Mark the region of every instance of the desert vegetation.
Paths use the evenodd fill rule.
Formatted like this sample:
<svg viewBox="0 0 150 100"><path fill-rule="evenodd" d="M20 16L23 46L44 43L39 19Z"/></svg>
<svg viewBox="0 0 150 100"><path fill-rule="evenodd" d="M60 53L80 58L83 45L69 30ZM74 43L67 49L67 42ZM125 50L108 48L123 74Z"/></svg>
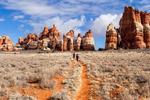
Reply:
<svg viewBox="0 0 150 100"><path fill-rule="evenodd" d="M64 100L123 100L150 100L150 61L149 63L150 55L150 50L119 50L115 51L111 50L110 51L92 52L77 52L81 60L78 62L72 59L72 52L62 52L64 53L59 52L51 53L23 52L16 54L11 54L1 53L0 56L0 99L3 100Z"/></svg>

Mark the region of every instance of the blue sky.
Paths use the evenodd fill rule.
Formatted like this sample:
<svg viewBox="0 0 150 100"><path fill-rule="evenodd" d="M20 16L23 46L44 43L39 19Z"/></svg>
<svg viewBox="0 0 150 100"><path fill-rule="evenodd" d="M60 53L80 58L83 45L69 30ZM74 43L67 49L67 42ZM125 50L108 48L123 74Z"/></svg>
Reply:
<svg viewBox="0 0 150 100"><path fill-rule="evenodd" d="M71 29L75 29L75 34L79 33L83 34L89 29L93 30L95 40L96 48L103 47L104 47L106 26L110 23L113 23L116 27L120 26L118 24L125 6L127 5L131 5L140 10L150 12L150 1L148 0L0 0L0 35L8 35L14 42L15 43L17 42L19 37L24 37L29 33L35 33L39 34L43 29L44 26L52 26L52 24L56 24L56 25L61 33L62 34L64 34Z"/></svg>

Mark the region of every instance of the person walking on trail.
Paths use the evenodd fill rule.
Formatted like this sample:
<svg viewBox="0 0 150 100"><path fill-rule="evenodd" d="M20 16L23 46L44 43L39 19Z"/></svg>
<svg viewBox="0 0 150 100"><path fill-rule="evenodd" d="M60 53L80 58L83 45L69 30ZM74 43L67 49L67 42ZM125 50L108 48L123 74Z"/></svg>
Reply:
<svg viewBox="0 0 150 100"><path fill-rule="evenodd" d="M74 51L73 56L73 58L74 60L76 55Z"/></svg>
<svg viewBox="0 0 150 100"><path fill-rule="evenodd" d="M79 54L76 54L76 60L79 61Z"/></svg>

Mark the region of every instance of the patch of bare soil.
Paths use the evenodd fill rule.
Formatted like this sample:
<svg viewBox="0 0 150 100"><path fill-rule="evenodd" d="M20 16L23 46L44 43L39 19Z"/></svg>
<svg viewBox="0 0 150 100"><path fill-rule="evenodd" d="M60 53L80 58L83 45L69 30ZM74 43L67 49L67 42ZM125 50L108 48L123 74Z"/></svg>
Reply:
<svg viewBox="0 0 150 100"><path fill-rule="evenodd" d="M82 62L81 61L82 67L81 80L81 88L80 86L78 93L77 91L76 100L88 100L90 91L90 82L87 75L87 68L86 64L85 64Z"/></svg>
<svg viewBox="0 0 150 100"><path fill-rule="evenodd" d="M11 88L11 90L19 92L21 95L26 95L35 97L37 100L46 100L51 96L52 92L50 90L46 89L42 89L38 87L34 86L31 86L26 88L20 87L15 87Z"/></svg>

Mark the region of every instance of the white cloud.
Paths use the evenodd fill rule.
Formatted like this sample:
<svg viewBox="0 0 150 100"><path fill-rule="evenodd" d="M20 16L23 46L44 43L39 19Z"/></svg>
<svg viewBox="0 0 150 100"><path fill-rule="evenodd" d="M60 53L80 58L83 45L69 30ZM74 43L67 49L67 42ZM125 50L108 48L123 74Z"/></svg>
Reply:
<svg viewBox="0 0 150 100"><path fill-rule="evenodd" d="M59 2L54 0L20 0L1 0L0 4L4 5L6 9L8 9L20 11L27 15L39 17L55 16L57 15L66 16L70 17L78 15L83 15L88 13L98 15L101 11L102 13L104 8L106 13L106 11L109 11L109 9L105 9L106 7L102 5L106 5L107 4L107 7L116 5L117 7L119 0L115 0L117 1L115 3L114 0L60 0ZM103 9L99 9L100 5ZM108 4L112 3L110 4L112 5L108 5ZM113 12L113 9L112 10Z"/></svg>
<svg viewBox="0 0 150 100"><path fill-rule="evenodd" d="M130 3L134 2L132 1L134 0L130 0Z"/></svg>
<svg viewBox="0 0 150 100"><path fill-rule="evenodd" d="M17 15L12 18L15 20L24 19L24 16L22 15Z"/></svg>
<svg viewBox="0 0 150 100"><path fill-rule="evenodd" d="M59 29L64 33L70 29L74 29L79 30L79 27L82 27L84 22L84 20L82 20L86 18L82 17L80 20L78 16L86 15L88 16L92 15L97 16L102 12L104 12L103 8L104 10L105 8L105 12L111 11L110 10L106 8L109 8L113 6L117 6L118 2L120 2L121 1L117 0L116 1L115 3L114 0L60 0L59 2L54 0L13 0L1 0L0 4L4 5L5 8L22 12L25 16L28 15L29 17L29 22L25 22L28 23L34 28L34 31L39 31L41 28L41 26L48 25L53 23L58 24ZM22 16L18 15L20 16L15 16L14 19L20 19L24 17ZM112 9L111 12L116 11L116 9ZM98 22L94 22L94 27L97 23ZM93 19L93 16L90 21L90 23ZM103 5L107 5L107 7L105 6Z"/></svg>
<svg viewBox="0 0 150 100"><path fill-rule="evenodd" d="M62 13L60 12L56 9L49 5L48 6L48 2L45 2L48 0L43 1L39 0L20 0L22 1L18 0L2 0L0 4L6 5L5 6L6 9L10 9L20 11L24 13L25 14L33 16L37 16L42 17L40 16L45 16L58 13Z"/></svg>
<svg viewBox="0 0 150 100"><path fill-rule="evenodd" d="M84 25L85 23L85 19L86 21L85 16L81 16L79 19L75 18L76 19L72 19L66 20L66 21L62 19L59 17L55 17L47 20L43 20L39 22L33 21L30 22L30 24L33 28L33 31L38 33L42 31L44 26L48 26L50 27L54 24L56 25L58 29L61 33L61 34L65 34L66 33L70 30L72 29L76 32L74 33L77 34L80 32L80 27Z"/></svg>
<svg viewBox="0 0 150 100"><path fill-rule="evenodd" d="M94 20L92 24L91 29L92 29L94 33L98 34L103 35L106 33L106 29L109 24L112 23L117 27L119 27L119 22L122 15L123 14L103 14L101 15Z"/></svg>
<svg viewBox="0 0 150 100"><path fill-rule="evenodd" d="M0 22L5 21L5 19L4 18L0 18Z"/></svg>

